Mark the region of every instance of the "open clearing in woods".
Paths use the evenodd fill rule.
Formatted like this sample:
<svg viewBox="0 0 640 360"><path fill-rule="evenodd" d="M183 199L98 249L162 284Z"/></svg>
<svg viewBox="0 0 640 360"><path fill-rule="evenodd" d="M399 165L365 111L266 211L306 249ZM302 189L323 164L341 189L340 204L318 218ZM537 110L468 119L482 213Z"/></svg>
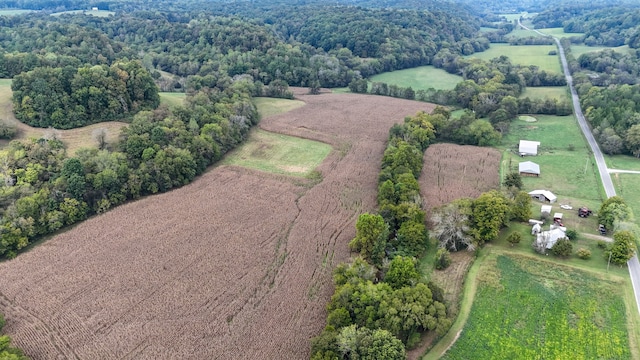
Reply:
<svg viewBox="0 0 640 360"><path fill-rule="evenodd" d="M302 179L231 166L215 166L191 184L176 190L123 205L87 221L0 265L0 311L6 315L6 331L32 359L70 358L99 359L215 358L220 359L301 359L309 357L309 339L321 332L326 320L325 306L333 292L332 268L349 257L348 243L355 234L355 224L358 214L375 209L379 168L390 126L421 110L432 111L432 104L384 97L350 94L325 94L315 96L297 95L306 105L284 114L263 119L259 126L264 130L325 142L335 149L317 169L322 175L322 181L313 186Z"/></svg>

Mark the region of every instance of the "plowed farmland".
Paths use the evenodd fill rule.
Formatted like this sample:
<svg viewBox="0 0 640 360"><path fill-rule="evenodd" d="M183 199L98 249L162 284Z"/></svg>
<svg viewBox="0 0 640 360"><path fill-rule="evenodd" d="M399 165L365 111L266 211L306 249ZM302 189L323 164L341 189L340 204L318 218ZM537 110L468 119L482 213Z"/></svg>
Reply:
<svg viewBox="0 0 640 360"><path fill-rule="evenodd" d="M264 119L260 125L263 129L326 142L335 148L318 169L324 177L320 183L306 183L300 179L229 166L217 166L191 184L171 192L132 202L89 220L0 265L0 311L6 315L6 330L14 339L14 343L35 359L178 359L308 359L310 338L322 330L325 319L325 305L332 293L331 272L335 264L349 257L348 243L355 233L354 224L357 214L375 208L377 174L390 125L420 110L432 110L429 104L375 96L325 94L316 96L297 96L307 105L284 114Z"/></svg>
<svg viewBox="0 0 640 360"><path fill-rule="evenodd" d="M491 148L450 144L436 144L429 147L425 153L423 170L419 180L421 192L426 210L429 210L463 197L477 197L482 193L499 187L500 181L499 170L501 155L498 150Z"/></svg>

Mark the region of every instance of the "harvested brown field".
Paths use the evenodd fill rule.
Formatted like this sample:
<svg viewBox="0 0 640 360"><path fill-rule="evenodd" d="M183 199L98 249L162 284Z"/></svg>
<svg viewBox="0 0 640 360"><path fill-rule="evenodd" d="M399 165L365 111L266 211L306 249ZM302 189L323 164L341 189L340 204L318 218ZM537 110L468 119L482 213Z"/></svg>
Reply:
<svg viewBox="0 0 640 360"><path fill-rule="evenodd" d="M423 169L419 180L424 206L428 213L432 209L463 197L470 197L474 198L487 191L498 188L500 184L500 177L499 172L501 155L499 151L492 148L472 146L464 146L452 144L436 144L429 147L425 153Z"/></svg>
<svg viewBox="0 0 640 360"><path fill-rule="evenodd" d="M333 291L331 269L350 255L347 244L355 234L354 222L358 214L375 209L377 176L390 125L420 110L432 110L431 104L382 97L348 94L324 94L315 96L298 95L307 105L284 114L264 119L260 126L264 129L326 142L335 149L318 169L324 177L320 183L307 183L303 180L229 166L215 167L189 185L167 193L142 199L93 218L0 265L0 312L5 313L7 322L5 329L32 359L177 359L303 359L309 357L309 339L319 333L325 324L325 307Z"/></svg>

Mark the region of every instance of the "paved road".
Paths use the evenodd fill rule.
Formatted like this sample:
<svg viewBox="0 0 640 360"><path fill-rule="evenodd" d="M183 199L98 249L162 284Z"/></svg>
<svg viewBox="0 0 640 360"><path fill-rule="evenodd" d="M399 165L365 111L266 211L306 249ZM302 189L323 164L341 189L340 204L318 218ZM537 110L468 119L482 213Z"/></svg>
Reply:
<svg viewBox="0 0 640 360"><path fill-rule="evenodd" d="M614 187L602 153L590 129L581 109L578 95L573 85L572 79L566 59L564 50L559 39L552 36L558 46L560 57L566 80L571 92L572 100L574 111L581 129L590 146L592 152L593 152L607 198L608 197L616 196L616 192ZM640 263L636 254L632 259L628 261L628 266L638 309L640 313ZM530 29L523 25L518 18L518 25L525 29L533 31L544 36L550 36L534 29Z"/></svg>

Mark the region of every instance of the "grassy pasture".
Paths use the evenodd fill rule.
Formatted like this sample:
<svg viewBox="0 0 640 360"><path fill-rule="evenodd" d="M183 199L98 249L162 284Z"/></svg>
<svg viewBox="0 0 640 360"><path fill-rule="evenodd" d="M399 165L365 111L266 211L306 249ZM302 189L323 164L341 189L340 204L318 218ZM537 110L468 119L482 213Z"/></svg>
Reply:
<svg viewBox="0 0 640 360"><path fill-rule="evenodd" d="M632 209L637 223L640 218L640 174L611 173L611 175L616 191L617 195L623 197L625 201Z"/></svg>
<svg viewBox="0 0 640 360"><path fill-rule="evenodd" d="M5 10L0 10L0 16L7 16L20 15L26 13L32 12L34 10L16 9L3 9Z"/></svg>
<svg viewBox="0 0 640 360"><path fill-rule="evenodd" d="M468 56L482 59L487 61L494 58L504 55L510 58L513 63L524 65L536 65L542 70L557 73L561 73L561 66L558 56L548 55L548 52L557 50L555 45L522 45L496 44L491 44L490 48L483 52L475 53Z"/></svg>
<svg viewBox="0 0 640 360"><path fill-rule="evenodd" d="M607 167L611 169L628 170L640 171L640 159L629 155L617 155L613 156L609 155L604 155Z"/></svg>
<svg viewBox="0 0 640 360"><path fill-rule="evenodd" d="M287 112L305 105L305 103L301 101L297 100L280 99L274 98L261 97L253 99L254 103L257 107L259 113L262 118L271 116L276 115Z"/></svg>
<svg viewBox="0 0 640 360"><path fill-rule="evenodd" d="M443 70L430 66L423 66L414 68L394 71L376 75L371 78L371 82L381 82L389 84L394 84L401 87L411 87L415 90L425 90L431 88L439 90L449 90L454 89L457 84L463 80L461 76L450 74Z"/></svg>
<svg viewBox="0 0 640 360"><path fill-rule="evenodd" d="M545 189L554 192L559 198L566 197L581 199L585 201L601 201L602 194L601 187L594 162L586 147L585 142L573 116L542 116L536 115L537 122L527 122L519 119L512 122L510 132L503 139L502 145L505 150L503 157L503 173L507 173L511 169L517 171L518 163L524 161L532 161L540 165L541 173L540 177L523 177L524 189L528 191L536 189ZM518 144L521 139L541 142L538 152L538 156L522 158L517 153Z"/></svg>
<svg viewBox="0 0 640 360"><path fill-rule="evenodd" d="M537 37L541 36L541 35L535 32L521 28L522 27L518 27L506 35L507 37L512 38L522 38Z"/></svg>
<svg viewBox="0 0 640 360"><path fill-rule="evenodd" d="M576 36L582 36L585 34L583 33L565 33L562 27L558 27L556 28L548 28L536 29L539 31L545 34L560 38L564 38Z"/></svg>
<svg viewBox="0 0 640 360"><path fill-rule="evenodd" d="M625 45L617 47L606 47L596 46L576 45L571 45L571 52L573 56L577 59L581 55L585 53L601 51L601 50L610 49L621 52L627 52L630 50L628 46L629 45Z"/></svg>
<svg viewBox="0 0 640 360"><path fill-rule="evenodd" d="M186 97L186 93L174 92L159 92L161 104L164 104L170 107L174 106L178 106L183 104Z"/></svg>
<svg viewBox="0 0 640 360"><path fill-rule="evenodd" d="M517 358L540 359L594 359L598 358L623 359L631 357L623 289L623 281L619 277L603 276L546 261L535 260L528 257L513 255L491 255L479 270L477 291L469 318L460 337L442 359L463 359L470 354L479 359L513 359Z"/></svg>
<svg viewBox="0 0 640 360"><path fill-rule="evenodd" d="M520 97L523 98L529 97L531 99L543 99L547 98L560 99L565 99L569 100L568 88L564 86L549 86L545 87L527 87L523 93Z"/></svg>
<svg viewBox="0 0 640 360"><path fill-rule="evenodd" d="M245 143L225 157L223 164L236 165L273 173L304 177L309 175L324 159L332 149L329 145L319 142L254 129Z"/></svg>

